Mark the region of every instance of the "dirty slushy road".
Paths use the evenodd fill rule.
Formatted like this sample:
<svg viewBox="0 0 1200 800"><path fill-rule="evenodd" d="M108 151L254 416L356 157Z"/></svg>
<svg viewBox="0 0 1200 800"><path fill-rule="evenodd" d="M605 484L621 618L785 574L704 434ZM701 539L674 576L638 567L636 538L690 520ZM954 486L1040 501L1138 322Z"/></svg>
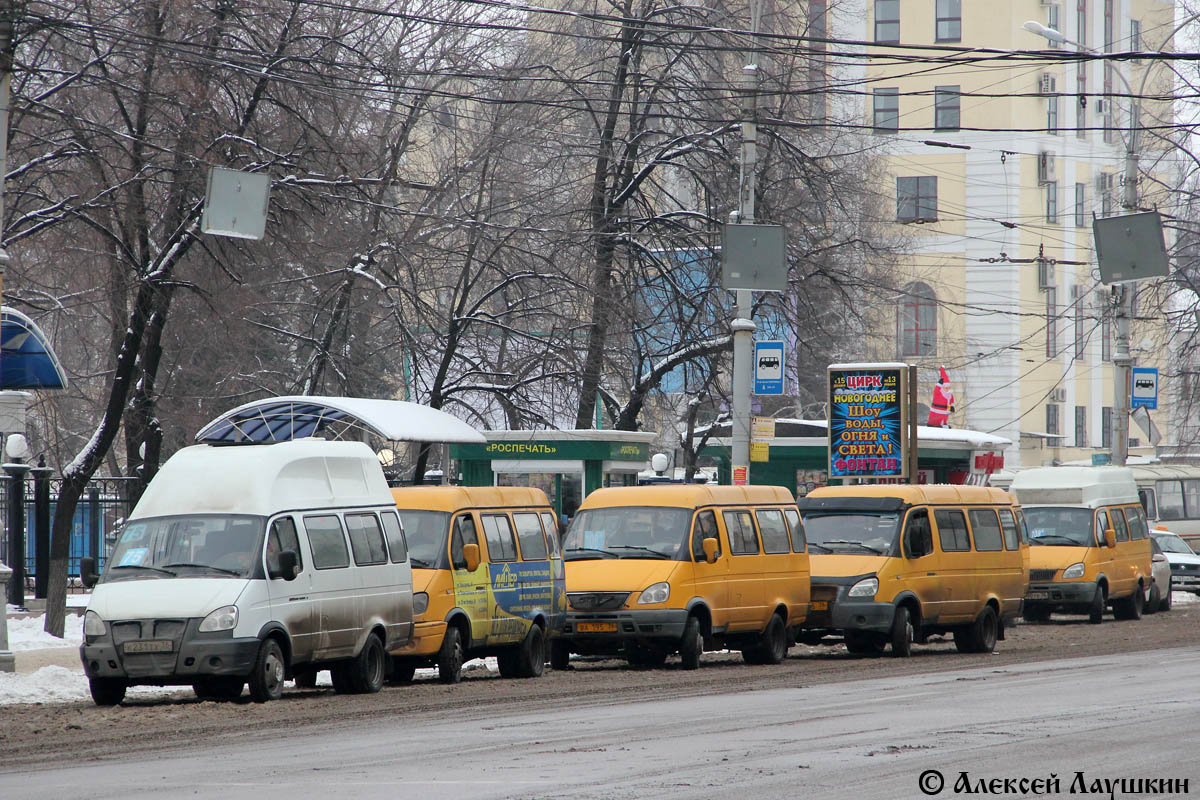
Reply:
<svg viewBox="0 0 1200 800"><path fill-rule="evenodd" d="M286 792L294 797L429 798L709 798L734 788L755 798L790 798L811 794L864 798L923 798L918 779L933 789L941 772L943 797L964 796L953 789L963 771L973 780L1059 778L1058 791L1043 794L1067 796L1077 771L1093 779L1185 778L1200 793L1200 774L1187 741L1200 709L1194 676L1200 672L1200 648L1192 647L1200 611L1184 604L1167 614L1093 627L1071 619L1014 629L995 655L960 655L947 642L916 648L913 659L851 659L841 649L797 647L780 667L747 667L734 655L708 654L699 672L627 670L617 662L587 663L528 682L479 677L450 688L429 681L356 698L302 690L265 705L201 703L191 699L100 709L89 705L5 707L0 713L0 795L6 798L262 797L264 792Z"/></svg>

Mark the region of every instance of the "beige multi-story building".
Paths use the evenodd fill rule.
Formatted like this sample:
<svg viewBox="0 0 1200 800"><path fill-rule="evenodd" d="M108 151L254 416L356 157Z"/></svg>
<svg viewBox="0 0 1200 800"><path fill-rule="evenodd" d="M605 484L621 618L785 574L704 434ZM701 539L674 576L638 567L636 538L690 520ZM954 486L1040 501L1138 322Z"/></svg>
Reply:
<svg viewBox="0 0 1200 800"><path fill-rule="evenodd" d="M856 0L842 5L818 3L839 17L838 35L868 43L862 68L840 78L862 90L864 116L888 162L885 192L894 197L895 223L905 225L912 242L893 316L882 322L869 356L881 360L901 359L921 366L922 399L927 402L941 365L949 372L956 402L951 425L1008 437L1007 467L1083 459L1112 447L1114 312L1110 288L1100 282L1093 248L1092 217L1124 213L1129 152L1139 154L1138 207L1163 208L1171 154L1153 133L1171 122L1171 103L1137 98L1170 91L1170 72L1160 61L1102 58L1107 53L1169 50L1175 29L1174 4L1166 0ZM1165 318L1154 313L1153 286L1141 286L1129 344L1135 365L1160 368L1159 408L1151 415L1169 441ZM1147 435L1131 423L1131 455L1153 453ZM1029 20L1059 32L1066 41L1053 42L1022 27ZM1131 142L1130 128L1149 128Z"/></svg>

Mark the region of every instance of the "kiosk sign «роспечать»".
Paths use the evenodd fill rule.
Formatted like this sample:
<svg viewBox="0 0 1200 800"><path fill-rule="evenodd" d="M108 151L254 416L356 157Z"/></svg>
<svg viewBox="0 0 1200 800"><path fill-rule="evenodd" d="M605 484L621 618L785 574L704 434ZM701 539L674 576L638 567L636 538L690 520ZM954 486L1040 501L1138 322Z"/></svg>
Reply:
<svg viewBox="0 0 1200 800"><path fill-rule="evenodd" d="M828 367L829 393L829 478L907 477L907 461L905 457L907 380L908 366L903 364L839 364Z"/></svg>

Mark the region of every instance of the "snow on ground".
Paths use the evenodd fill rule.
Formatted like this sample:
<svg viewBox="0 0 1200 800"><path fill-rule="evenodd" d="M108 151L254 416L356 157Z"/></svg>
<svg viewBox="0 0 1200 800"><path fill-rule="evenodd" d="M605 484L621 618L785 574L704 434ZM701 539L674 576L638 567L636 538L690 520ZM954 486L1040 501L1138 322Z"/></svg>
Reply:
<svg viewBox="0 0 1200 800"><path fill-rule="evenodd" d="M60 639L44 632L44 614L29 615L8 604L6 608L10 651L14 653L19 666L23 652L28 657L36 650L39 657L49 655L59 663L44 666L31 672L15 673L0 672L0 706L12 704L91 702L88 682L78 658L78 648L82 641L82 615L67 613L64 624L64 637ZM151 687L130 687L126 699L136 702L176 696L188 699L194 696L190 686ZM464 672L481 671L496 673L499 667L494 658L469 660L464 666ZM418 669L416 679L436 679L437 669ZM68 597L68 606L86 607L86 595ZM328 670L318 674L317 687L332 686ZM84 597L80 603L75 597Z"/></svg>

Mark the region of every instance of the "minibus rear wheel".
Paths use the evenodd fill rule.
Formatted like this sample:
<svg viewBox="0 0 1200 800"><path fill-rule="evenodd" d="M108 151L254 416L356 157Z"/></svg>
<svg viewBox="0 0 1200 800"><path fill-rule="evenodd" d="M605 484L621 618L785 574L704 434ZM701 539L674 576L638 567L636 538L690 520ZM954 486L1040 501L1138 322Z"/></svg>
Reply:
<svg viewBox="0 0 1200 800"><path fill-rule="evenodd" d="M544 633L540 624L534 623L530 627L516 653L515 676L521 678L535 678L543 675L546 658Z"/></svg>
<svg viewBox="0 0 1200 800"><path fill-rule="evenodd" d="M350 663L349 672L350 689L353 693L364 694L379 692L383 685L385 674L385 655L382 643L377 635L373 633L368 635L361 651Z"/></svg>
<svg viewBox="0 0 1200 800"><path fill-rule="evenodd" d="M1144 608L1145 597L1143 586L1139 582L1130 596L1114 602L1113 609L1115 618L1123 620L1137 620L1141 618Z"/></svg>
<svg viewBox="0 0 1200 800"><path fill-rule="evenodd" d="M963 628L954 629L954 641L959 652L968 653L988 653L993 651L997 640L999 627L997 615L991 605L986 605L973 623Z"/></svg>
<svg viewBox="0 0 1200 800"><path fill-rule="evenodd" d="M781 663L785 660L787 652L787 643L786 626L779 614L775 612L759 640L751 647L742 650L743 659L747 664L762 665L776 665Z"/></svg>

